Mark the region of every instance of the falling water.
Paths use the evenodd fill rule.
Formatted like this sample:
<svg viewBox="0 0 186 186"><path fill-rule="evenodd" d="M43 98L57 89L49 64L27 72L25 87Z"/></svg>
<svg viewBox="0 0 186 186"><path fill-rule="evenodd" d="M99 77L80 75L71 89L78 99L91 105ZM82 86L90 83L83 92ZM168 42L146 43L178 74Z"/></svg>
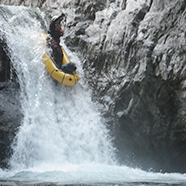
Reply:
<svg viewBox="0 0 186 186"><path fill-rule="evenodd" d="M8 45L11 49L11 59L16 70L21 88L21 101L24 114L24 118L14 143L13 147L14 153L11 160L12 167L32 167L42 163L49 163L59 165L63 165L69 163L75 164L90 163L108 163L112 162L112 157L113 151L106 127L99 114L93 107L90 97L82 80L81 84L74 87L66 87L55 82L46 71L42 61L42 55L45 51L45 40L39 34L44 31L36 16L40 14L40 18L43 14L37 9L26 9L22 7L9 7L9 10L13 16L7 15L7 26L12 28L6 35ZM80 69L80 63L77 58L72 59ZM80 74L81 78L84 75Z"/></svg>

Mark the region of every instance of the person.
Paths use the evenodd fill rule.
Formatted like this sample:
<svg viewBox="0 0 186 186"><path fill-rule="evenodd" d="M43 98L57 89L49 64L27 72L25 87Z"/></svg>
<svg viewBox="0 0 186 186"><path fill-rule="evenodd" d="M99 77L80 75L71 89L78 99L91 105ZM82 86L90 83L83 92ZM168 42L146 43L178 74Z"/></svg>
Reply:
<svg viewBox="0 0 186 186"><path fill-rule="evenodd" d="M50 37L50 45L52 49L52 56L57 64L57 67L60 68L61 68L62 61L63 57L63 53L61 49L60 42L60 37L63 36L63 30L61 28L60 23L63 19L66 16L62 13L58 18L58 16L54 16L51 21L48 33L49 33Z"/></svg>

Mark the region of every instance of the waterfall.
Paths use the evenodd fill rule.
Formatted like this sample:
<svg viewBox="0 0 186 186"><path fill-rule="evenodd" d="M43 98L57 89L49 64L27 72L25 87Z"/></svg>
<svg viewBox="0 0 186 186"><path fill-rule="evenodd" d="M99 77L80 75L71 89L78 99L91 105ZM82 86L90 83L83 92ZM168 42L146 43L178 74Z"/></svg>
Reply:
<svg viewBox="0 0 186 186"><path fill-rule="evenodd" d="M1 6L1 11L4 12L4 25L3 29L11 55L10 57L18 76L21 92L21 102L24 115L24 118L17 134L13 147L13 155L10 162L13 168L27 168L37 166L41 164L57 165L74 164L99 163L109 163L113 162L112 158L114 153L110 138L105 124L102 120L99 113L95 110L86 86L83 81L83 75L80 62L76 56L67 49L71 59L78 67L81 79L80 84L73 87L67 87L56 82L51 78L42 62L42 56L46 49L44 39L40 37L40 33L45 32L41 23L44 22L44 16L40 10L36 9L21 7L9 7ZM44 26L47 27L47 22Z"/></svg>

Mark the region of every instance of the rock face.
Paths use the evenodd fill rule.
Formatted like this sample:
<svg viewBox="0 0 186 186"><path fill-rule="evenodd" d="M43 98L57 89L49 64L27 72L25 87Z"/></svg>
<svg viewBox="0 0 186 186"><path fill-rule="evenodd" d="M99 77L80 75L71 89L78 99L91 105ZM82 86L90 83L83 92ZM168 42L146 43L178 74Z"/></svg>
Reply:
<svg viewBox="0 0 186 186"><path fill-rule="evenodd" d="M1 40L0 43L0 158L0 166L1 168L5 168L9 167L7 161L11 154L11 144L15 136L18 126L20 125L22 116L18 96L18 84L16 81L16 76L12 70L11 69L11 65L9 59L7 55L8 52L7 47L5 41Z"/></svg>
<svg viewBox="0 0 186 186"><path fill-rule="evenodd" d="M96 1L98 9L92 11L96 14L94 19L88 18L84 10L84 14L85 20L78 20L74 27L69 27L69 35L66 40L67 44L73 48L77 47L80 52L83 56L83 65L86 76L93 91L93 98L101 104L103 113L111 119L110 128L115 137L114 143L118 150L118 157L122 163L132 166L137 166L147 169L152 168L156 170L185 172L186 168L185 160L186 156L185 145L186 136L185 131L185 63L186 56L185 51L186 50L185 27L186 3L184 0L178 1L132 1L117 1L103 2L104 6L99 6L99 1Z"/></svg>
<svg viewBox="0 0 186 186"><path fill-rule="evenodd" d="M76 51L82 59L83 66L86 78L93 92L93 100L98 104L106 118L109 120L109 127L113 136L115 137L114 144L116 146L119 162L133 167L137 166L147 170L151 168L157 171L161 170L171 172L171 171L186 172L186 127L185 123L186 109L185 101L186 95L185 67L186 55L186 35L185 28L186 4L185 0L177 0L173 1L169 0L143 0L139 1L133 0L98 0L94 1L86 0L64 0L63 2L57 1L53 2L48 0L35 2L34 4L30 1L3 1L0 3L9 4L38 6L49 16L60 13L61 9L66 14L67 18L64 24L65 33L64 37L67 45L72 50Z"/></svg>

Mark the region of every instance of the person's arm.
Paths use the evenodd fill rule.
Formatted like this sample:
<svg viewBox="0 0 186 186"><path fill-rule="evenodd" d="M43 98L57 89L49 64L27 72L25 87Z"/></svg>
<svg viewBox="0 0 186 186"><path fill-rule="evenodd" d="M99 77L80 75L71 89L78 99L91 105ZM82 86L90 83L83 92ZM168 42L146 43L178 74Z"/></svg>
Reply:
<svg viewBox="0 0 186 186"><path fill-rule="evenodd" d="M61 37L62 35L63 37L63 30L62 30L60 25L58 24L57 23L55 30L59 32Z"/></svg>

